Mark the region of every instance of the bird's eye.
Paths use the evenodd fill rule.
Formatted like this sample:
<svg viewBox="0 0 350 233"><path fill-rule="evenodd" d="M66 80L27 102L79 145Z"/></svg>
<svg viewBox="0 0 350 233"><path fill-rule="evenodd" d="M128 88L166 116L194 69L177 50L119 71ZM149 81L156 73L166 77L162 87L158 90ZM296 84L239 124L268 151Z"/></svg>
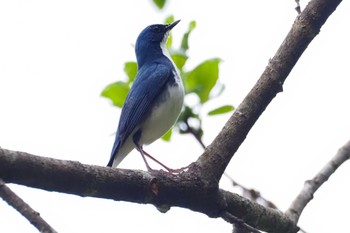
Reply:
<svg viewBox="0 0 350 233"><path fill-rule="evenodd" d="M154 27L152 28L154 32L160 32L161 30L160 26L158 25L154 25Z"/></svg>

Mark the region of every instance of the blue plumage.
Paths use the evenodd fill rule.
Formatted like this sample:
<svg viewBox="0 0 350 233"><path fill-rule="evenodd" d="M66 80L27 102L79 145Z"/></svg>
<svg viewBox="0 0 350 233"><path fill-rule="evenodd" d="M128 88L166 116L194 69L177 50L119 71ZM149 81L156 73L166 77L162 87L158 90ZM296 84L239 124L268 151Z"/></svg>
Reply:
<svg viewBox="0 0 350 233"><path fill-rule="evenodd" d="M179 21L177 21L172 24L167 25L157 24L146 27L140 34L137 40L135 48L138 66L138 72L134 82L123 106L116 135L115 141L108 166L116 167L135 147L140 152L149 171L151 169L148 164L144 156L150 156L141 148L145 144L149 144L158 139L170 129L176 121L181 111L184 98L184 91L181 79L173 62L170 57L165 45L169 32Z"/></svg>

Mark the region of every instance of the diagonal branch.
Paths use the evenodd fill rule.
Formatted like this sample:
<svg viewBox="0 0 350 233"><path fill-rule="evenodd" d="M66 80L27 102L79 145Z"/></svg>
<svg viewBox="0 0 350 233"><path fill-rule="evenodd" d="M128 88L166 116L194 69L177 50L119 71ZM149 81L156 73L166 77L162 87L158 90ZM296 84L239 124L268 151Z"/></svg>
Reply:
<svg viewBox="0 0 350 233"><path fill-rule="evenodd" d="M270 60L268 65L258 81L239 106L219 134L207 148L203 154L197 161L203 168L207 176L212 177L213 182L217 182L221 177L234 154L242 143L252 127L268 105L277 94L282 91L282 86L287 77L307 47L319 32L321 27L335 10L338 5L340 4L341 0L311 0L303 11L296 19L290 31L273 58Z"/></svg>
<svg viewBox="0 0 350 233"><path fill-rule="evenodd" d="M83 196L112 199L118 201L127 201L136 203L151 204L162 208L176 206L185 208L208 215L213 218L223 218L229 222L231 218L226 217L231 215L241 219L254 228L269 232L295 233L298 229L296 225L281 212L260 205L240 196L210 185L208 181L201 178L198 166L194 164L186 172L175 175L163 171L147 172L85 165L78 162L61 160L37 156L22 152L12 151L0 148L0 178L9 183L15 183L41 189Z"/></svg>
<svg viewBox="0 0 350 233"><path fill-rule="evenodd" d="M299 194L286 212L286 214L293 222L297 223L302 212L306 206L313 198L314 193L318 190L318 188L322 186L324 182L326 182L333 173L346 161L350 159L350 141L348 141L343 147L339 149L337 153L319 172L313 179L306 181L303 188Z"/></svg>
<svg viewBox="0 0 350 233"><path fill-rule="evenodd" d="M6 185L2 179L0 179L0 197L1 197L10 205L14 208L20 213L34 226L41 232L50 233L56 233L56 232L40 215L40 214L33 209L18 196Z"/></svg>

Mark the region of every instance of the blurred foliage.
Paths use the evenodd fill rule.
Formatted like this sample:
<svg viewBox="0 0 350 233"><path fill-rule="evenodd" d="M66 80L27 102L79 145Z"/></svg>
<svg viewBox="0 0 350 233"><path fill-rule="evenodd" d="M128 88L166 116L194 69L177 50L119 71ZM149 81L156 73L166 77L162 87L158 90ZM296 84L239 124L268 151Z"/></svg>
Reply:
<svg viewBox="0 0 350 233"><path fill-rule="evenodd" d="M190 47L189 44L189 38L191 34L196 27L196 22L191 20L187 30L182 37L181 44L178 49L174 48L173 43L172 35L169 36L167 43L167 47L174 62L178 69L183 80L186 94L184 107L176 124L173 129L169 130L162 138L167 141L171 140L172 130L176 129L182 134L192 134L201 144L204 147L202 140L203 131L202 124L202 119L203 115L202 110L205 105L212 99L221 95L224 89L224 85L218 82L219 74L219 67L221 60L220 58L213 58L205 60L192 69L186 69L185 67L189 58L187 54ZM126 81L117 81L106 86L101 95L111 100L113 104L118 107L122 107L128 93L137 73L137 63L133 61L127 61L124 66L124 71L127 77ZM226 105L222 106L219 106L205 114L210 116L223 114L234 110L234 107L230 105ZM174 21L174 16L170 16L165 19L165 24L168 24ZM196 95L197 102L193 104L193 97L191 103L188 99L190 95ZM153 1L160 8L164 6L165 1ZM218 89L221 91L217 92L212 90Z"/></svg>
<svg viewBox="0 0 350 233"><path fill-rule="evenodd" d="M164 6L166 2L166 0L153 0L153 2L159 9L163 9Z"/></svg>
<svg viewBox="0 0 350 233"><path fill-rule="evenodd" d="M214 58L215 59L210 59L203 62L196 67L192 71L184 72L182 76L184 83L185 88L187 93L195 93L199 98L202 104L208 101L210 93L217 82L219 75L219 67L220 59Z"/></svg>
<svg viewBox="0 0 350 233"><path fill-rule="evenodd" d="M234 110L234 107L231 105L225 105L221 107L220 107L210 111L209 113L208 111L208 115L210 116L222 114L227 113Z"/></svg>

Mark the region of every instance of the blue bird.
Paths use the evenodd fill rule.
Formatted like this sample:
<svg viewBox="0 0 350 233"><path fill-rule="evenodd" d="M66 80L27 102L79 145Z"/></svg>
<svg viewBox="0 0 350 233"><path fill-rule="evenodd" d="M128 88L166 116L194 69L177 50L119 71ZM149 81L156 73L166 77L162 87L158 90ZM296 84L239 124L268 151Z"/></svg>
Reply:
<svg viewBox="0 0 350 233"><path fill-rule="evenodd" d="M135 148L139 151L145 163L148 170L152 170L144 156L147 156L165 168L170 172L178 172L178 170L169 168L154 158L143 150L143 145L152 143L166 133L174 124L177 120L182 108L184 100L184 90L181 78L173 61L172 60L166 47L166 43L171 29L177 25L180 20L168 25L156 24L146 27L140 34L137 39L135 49L138 67L138 72L134 82L128 94L122 109L117 131L109 162L107 166L112 167L117 167L124 158Z"/></svg>

